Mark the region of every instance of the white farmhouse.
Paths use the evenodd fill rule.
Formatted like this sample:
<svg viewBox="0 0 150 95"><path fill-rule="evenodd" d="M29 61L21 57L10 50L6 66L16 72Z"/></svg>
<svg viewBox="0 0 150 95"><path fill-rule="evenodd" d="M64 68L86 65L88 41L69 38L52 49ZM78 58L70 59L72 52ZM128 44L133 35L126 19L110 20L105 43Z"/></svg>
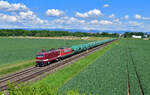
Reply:
<svg viewBox="0 0 150 95"><path fill-rule="evenodd" d="M132 35L132 38L136 38L141 39L143 37L141 36Z"/></svg>

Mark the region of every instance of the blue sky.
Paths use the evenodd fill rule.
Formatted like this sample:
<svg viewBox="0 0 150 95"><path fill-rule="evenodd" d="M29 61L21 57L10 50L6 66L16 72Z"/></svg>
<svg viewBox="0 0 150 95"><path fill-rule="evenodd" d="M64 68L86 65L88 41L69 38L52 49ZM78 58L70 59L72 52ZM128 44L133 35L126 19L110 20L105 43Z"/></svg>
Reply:
<svg viewBox="0 0 150 95"><path fill-rule="evenodd" d="M0 28L37 28L48 29L46 28L53 29L57 28L70 29L74 29L95 30L103 30L120 31L118 30L127 31L133 31L150 32L150 14L149 12L150 8L149 3L150 5L150 0L0 0Z"/></svg>

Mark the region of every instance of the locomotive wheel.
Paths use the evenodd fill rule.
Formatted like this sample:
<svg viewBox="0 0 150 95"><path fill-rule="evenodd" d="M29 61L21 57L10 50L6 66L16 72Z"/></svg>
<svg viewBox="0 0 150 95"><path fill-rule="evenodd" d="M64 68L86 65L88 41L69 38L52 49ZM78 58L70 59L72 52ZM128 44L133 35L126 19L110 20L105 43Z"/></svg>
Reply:
<svg viewBox="0 0 150 95"><path fill-rule="evenodd" d="M42 63L41 65L40 63L40 67L44 67L46 65Z"/></svg>
<svg viewBox="0 0 150 95"><path fill-rule="evenodd" d="M46 66L50 64L48 63L47 61Z"/></svg>
<svg viewBox="0 0 150 95"><path fill-rule="evenodd" d="M35 67L39 67L38 63L37 65L36 63Z"/></svg>
<svg viewBox="0 0 150 95"><path fill-rule="evenodd" d="M59 57L58 59L56 59L57 62L61 60Z"/></svg>

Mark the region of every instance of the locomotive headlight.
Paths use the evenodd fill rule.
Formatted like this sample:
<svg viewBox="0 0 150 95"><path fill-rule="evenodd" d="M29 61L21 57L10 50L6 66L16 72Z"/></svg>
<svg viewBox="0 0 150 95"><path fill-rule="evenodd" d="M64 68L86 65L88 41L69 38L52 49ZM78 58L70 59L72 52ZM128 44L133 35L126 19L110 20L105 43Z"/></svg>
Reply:
<svg viewBox="0 0 150 95"><path fill-rule="evenodd" d="M48 61L48 59L44 59L46 60L42 60L44 61Z"/></svg>

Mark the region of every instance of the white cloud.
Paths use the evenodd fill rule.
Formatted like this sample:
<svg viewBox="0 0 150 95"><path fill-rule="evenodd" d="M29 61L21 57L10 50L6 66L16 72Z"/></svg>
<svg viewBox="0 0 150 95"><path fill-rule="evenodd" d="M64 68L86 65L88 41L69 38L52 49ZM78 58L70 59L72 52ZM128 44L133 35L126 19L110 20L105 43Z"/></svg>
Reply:
<svg viewBox="0 0 150 95"><path fill-rule="evenodd" d="M97 20L92 20L88 23L91 24L104 25L109 25L114 23L112 21L104 20L99 21Z"/></svg>
<svg viewBox="0 0 150 95"><path fill-rule="evenodd" d="M19 14L22 19L28 19L31 18L29 19L33 18L34 19L36 17L32 11L28 11L26 12L20 12Z"/></svg>
<svg viewBox="0 0 150 95"><path fill-rule="evenodd" d="M137 14L136 14L134 18L137 19L141 19L143 17L141 15Z"/></svg>
<svg viewBox="0 0 150 95"><path fill-rule="evenodd" d="M150 20L150 17L143 17L142 15L136 14L135 17L135 19L148 20Z"/></svg>
<svg viewBox="0 0 150 95"><path fill-rule="evenodd" d="M85 20L80 20L74 17L70 17L66 16L67 17L62 17L59 19L53 20L54 23L63 24L81 24L85 23Z"/></svg>
<svg viewBox="0 0 150 95"><path fill-rule="evenodd" d="M19 3L13 3L11 4L6 1L0 1L0 11L4 12L5 13L0 13L0 28L44 28L55 28L74 29L85 29L90 30L88 29L97 30L123 30L142 31L150 31L149 26L150 28L150 24L145 24L141 22L134 21L122 22L114 16L116 15L114 13L103 20L98 20L101 18L94 18L97 17L103 16L103 14L100 10L96 9L90 10L84 13L77 12L75 16L77 16L75 17L71 17L65 16L65 14L63 11L55 9L51 9L51 11L49 11L47 10L49 16L55 16L60 18L53 18L53 20L45 20L41 19L32 11L23 4ZM137 19L146 20L150 20L150 17L144 17L138 14L136 14L135 17ZM124 16L125 19L129 19L129 16L127 15ZM110 21L105 19L114 18ZM90 18L85 20L81 19L81 18ZM77 17L81 17L79 18L75 18ZM60 16L62 17L59 17Z"/></svg>
<svg viewBox="0 0 150 95"><path fill-rule="evenodd" d="M22 11L27 11L29 9L23 4L17 3L11 4L6 1L2 1L4 0L0 1L0 10L13 12Z"/></svg>
<svg viewBox="0 0 150 95"><path fill-rule="evenodd" d="M37 25L45 23L45 24L49 22L47 20L43 20L36 16L30 9L26 7L26 5L19 3L11 3L11 4L7 1L5 1L1 0L0 3L0 10L6 12L6 14L2 14L1 12L0 16L1 24L3 23L3 24L7 23L9 25L10 23L14 23L14 24L18 23L18 25L30 26Z"/></svg>
<svg viewBox="0 0 150 95"><path fill-rule="evenodd" d="M17 20L18 19L14 16L7 15L3 14L0 14L0 20L7 22L16 22Z"/></svg>
<svg viewBox="0 0 150 95"><path fill-rule="evenodd" d="M100 22L97 20L93 20L89 22L92 24L98 24Z"/></svg>
<svg viewBox="0 0 150 95"><path fill-rule="evenodd" d="M150 20L150 17L143 17L143 20Z"/></svg>
<svg viewBox="0 0 150 95"><path fill-rule="evenodd" d="M18 22L25 23L39 24L43 24L49 22L46 20L42 20L35 15L34 12L33 12L29 10L30 11L24 12L20 12L18 16L17 15L18 19Z"/></svg>
<svg viewBox="0 0 150 95"><path fill-rule="evenodd" d="M104 8L109 7L109 4L106 4L103 6Z"/></svg>
<svg viewBox="0 0 150 95"><path fill-rule="evenodd" d="M127 23L131 26L139 26L143 24L144 23L140 23L135 21L130 21Z"/></svg>
<svg viewBox="0 0 150 95"><path fill-rule="evenodd" d="M115 14L112 14L108 17L111 18L115 18Z"/></svg>
<svg viewBox="0 0 150 95"><path fill-rule="evenodd" d="M12 6L6 1L0 1L0 7L1 11L3 9L8 9Z"/></svg>
<svg viewBox="0 0 150 95"><path fill-rule="evenodd" d="M101 11L97 9L93 9L95 10L90 10L88 13L88 15L93 16L102 16L103 15Z"/></svg>
<svg viewBox="0 0 150 95"><path fill-rule="evenodd" d="M84 18L89 17L87 13L81 13L77 12L75 16L78 17Z"/></svg>
<svg viewBox="0 0 150 95"><path fill-rule="evenodd" d="M77 12L75 15L76 17L85 18L90 17L94 17L103 16L103 14L100 10L96 9L95 9L88 11L89 12L81 13Z"/></svg>
<svg viewBox="0 0 150 95"><path fill-rule="evenodd" d="M48 9L46 12L47 17L48 16L52 16L56 17L63 16L65 13L63 11L56 9Z"/></svg>
<svg viewBox="0 0 150 95"><path fill-rule="evenodd" d="M97 9L95 9L90 11L87 13L91 16L102 16L103 15L101 11Z"/></svg>
<svg viewBox="0 0 150 95"><path fill-rule="evenodd" d="M127 15L124 16L125 19L129 19L129 16Z"/></svg>
<svg viewBox="0 0 150 95"><path fill-rule="evenodd" d="M13 23L17 23L21 25L28 26L37 25L45 23L45 24L49 22L47 20L43 20L38 17L33 13L35 12L33 12L23 4L18 3L14 3L10 4L9 2L5 1L0 1L0 10L4 11L5 13L6 11L6 14L2 14L1 12L0 17L1 22L9 24L10 22Z"/></svg>
<svg viewBox="0 0 150 95"><path fill-rule="evenodd" d="M110 21L106 20L102 20L101 19L100 24L108 25L109 24L114 24Z"/></svg>
<svg viewBox="0 0 150 95"><path fill-rule="evenodd" d="M114 19L113 22L117 24L122 24L122 22L118 19Z"/></svg>
<svg viewBox="0 0 150 95"><path fill-rule="evenodd" d="M80 20L76 18L72 17L69 18L69 16L66 23L69 24L76 23L80 24L86 22L84 20ZM65 21L66 21L66 20L65 19Z"/></svg>

